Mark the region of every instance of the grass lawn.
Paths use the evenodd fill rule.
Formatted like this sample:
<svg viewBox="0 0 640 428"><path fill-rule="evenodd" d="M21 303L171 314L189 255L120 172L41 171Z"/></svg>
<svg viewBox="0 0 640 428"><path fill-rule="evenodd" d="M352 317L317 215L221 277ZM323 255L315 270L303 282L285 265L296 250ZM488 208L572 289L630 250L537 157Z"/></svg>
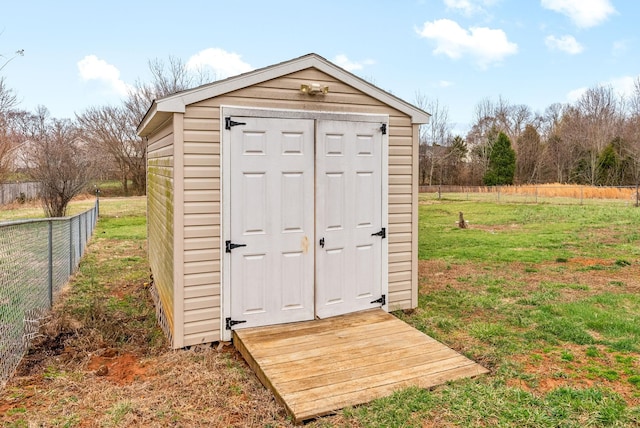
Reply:
<svg viewBox="0 0 640 428"><path fill-rule="evenodd" d="M453 382L430 390L410 388L383 399L308 423L309 427L351 426L358 427L529 427L640 426L640 236L640 209L616 206L557 206L423 200L420 206L419 308L395 314L419 329L491 369L491 375ZM101 200L101 218L88 252L65 295L59 301L38 342L24 360L16 376L0 394L0 423L10 427L45 426L293 426L284 412L232 347L198 347L184 351L171 351L156 325L153 307L149 299L143 199ZM471 227L461 230L455 225L461 211Z"/></svg>
<svg viewBox="0 0 640 428"><path fill-rule="evenodd" d="M45 218L45 214L42 205L39 201L29 201L22 204L16 203L0 206L0 222L28 219ZM88 195L83 195L69 203L67 210L67 216L73 216L79 214L93 208L95 201L95 197Z"/></svg>

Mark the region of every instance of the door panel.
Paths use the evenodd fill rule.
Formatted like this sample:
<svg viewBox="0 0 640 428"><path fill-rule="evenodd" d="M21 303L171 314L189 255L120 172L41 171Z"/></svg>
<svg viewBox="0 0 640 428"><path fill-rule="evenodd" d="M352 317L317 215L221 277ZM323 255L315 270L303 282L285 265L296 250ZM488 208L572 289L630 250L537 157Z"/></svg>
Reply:
<svg viewBox="0 0 640 428"><path fill-rule="evenodd" d="M234 327L239 328L314 319L314 246L308 244L314 240L314 121L297 119L272 119L247 117L240 120L246 124L232 127L230 133L231 170L230 175L230 241L247 246L232 249L230 257L230 284L231 318L235 321L247 321Z"/></svg>
<svg viewBox="0 0 640 428"><path fill-rule="evenodd" d="M316 204L319 208L316 219L316 240L324 239L324 248L318 243L316 259L316 315L321 318L347 313L379 306L370 302L379 298L382 292L382 279L381 275L382 249L381 236L371 236L382 228L382 138L379 125L374 123L319 120L317 124L316 141Z"/></svg>

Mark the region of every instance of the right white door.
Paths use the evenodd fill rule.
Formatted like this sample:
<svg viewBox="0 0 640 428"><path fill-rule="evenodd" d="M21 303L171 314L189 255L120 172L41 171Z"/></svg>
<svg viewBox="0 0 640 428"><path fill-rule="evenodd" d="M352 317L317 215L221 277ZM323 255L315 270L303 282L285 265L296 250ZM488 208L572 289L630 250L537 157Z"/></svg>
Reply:
<svg viewBox="0 0 640 428"><path fill-rule="evenodd" d="M382 132L378 123L325 120L317 120L316 138L316 317L323 318L381 306L382 288L382 264L387 261L382 259L382 241L385 237L382 222Z"/></svg>

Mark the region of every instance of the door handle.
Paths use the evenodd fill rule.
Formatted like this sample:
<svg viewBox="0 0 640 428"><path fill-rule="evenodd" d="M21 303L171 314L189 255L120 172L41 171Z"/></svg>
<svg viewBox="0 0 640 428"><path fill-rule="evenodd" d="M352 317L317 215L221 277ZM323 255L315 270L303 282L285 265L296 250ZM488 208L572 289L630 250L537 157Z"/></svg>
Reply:
<svg viewBox="0 0 640 428"><path fill-rule="evenodd" d="M244 244L237 244L233 243L229 240L225 241L225 250L227 253L231 253L231 249L232 250L236 248L245 247L248 245Z"/></svg>
<svg viewBox="0 0 640 428"><path fill-rule="evenodd" d="M386 228L382 227L380 231L376 233L372 233L371 236L379 236L384 239L385 237L386 239Z"/></svg>
<svg viewBox="0 0 640 428"><path fill-rule="evenodd" d="M319 240L319 244L321 248L324 248L325 244L325 239L324 237Z"/></svg>

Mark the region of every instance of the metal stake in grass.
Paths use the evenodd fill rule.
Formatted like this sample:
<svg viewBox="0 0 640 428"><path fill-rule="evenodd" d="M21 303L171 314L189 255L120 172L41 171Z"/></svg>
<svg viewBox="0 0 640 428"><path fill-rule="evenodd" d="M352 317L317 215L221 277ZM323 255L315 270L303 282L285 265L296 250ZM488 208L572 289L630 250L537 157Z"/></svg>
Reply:
<svg viewBox="0 0 640 428"><path fill-rule="evenodd" d="M459 212L459 220L457 223L459 228L464 229L468 227L468 223L464 220L463 213L464 212Z"/></svg>

